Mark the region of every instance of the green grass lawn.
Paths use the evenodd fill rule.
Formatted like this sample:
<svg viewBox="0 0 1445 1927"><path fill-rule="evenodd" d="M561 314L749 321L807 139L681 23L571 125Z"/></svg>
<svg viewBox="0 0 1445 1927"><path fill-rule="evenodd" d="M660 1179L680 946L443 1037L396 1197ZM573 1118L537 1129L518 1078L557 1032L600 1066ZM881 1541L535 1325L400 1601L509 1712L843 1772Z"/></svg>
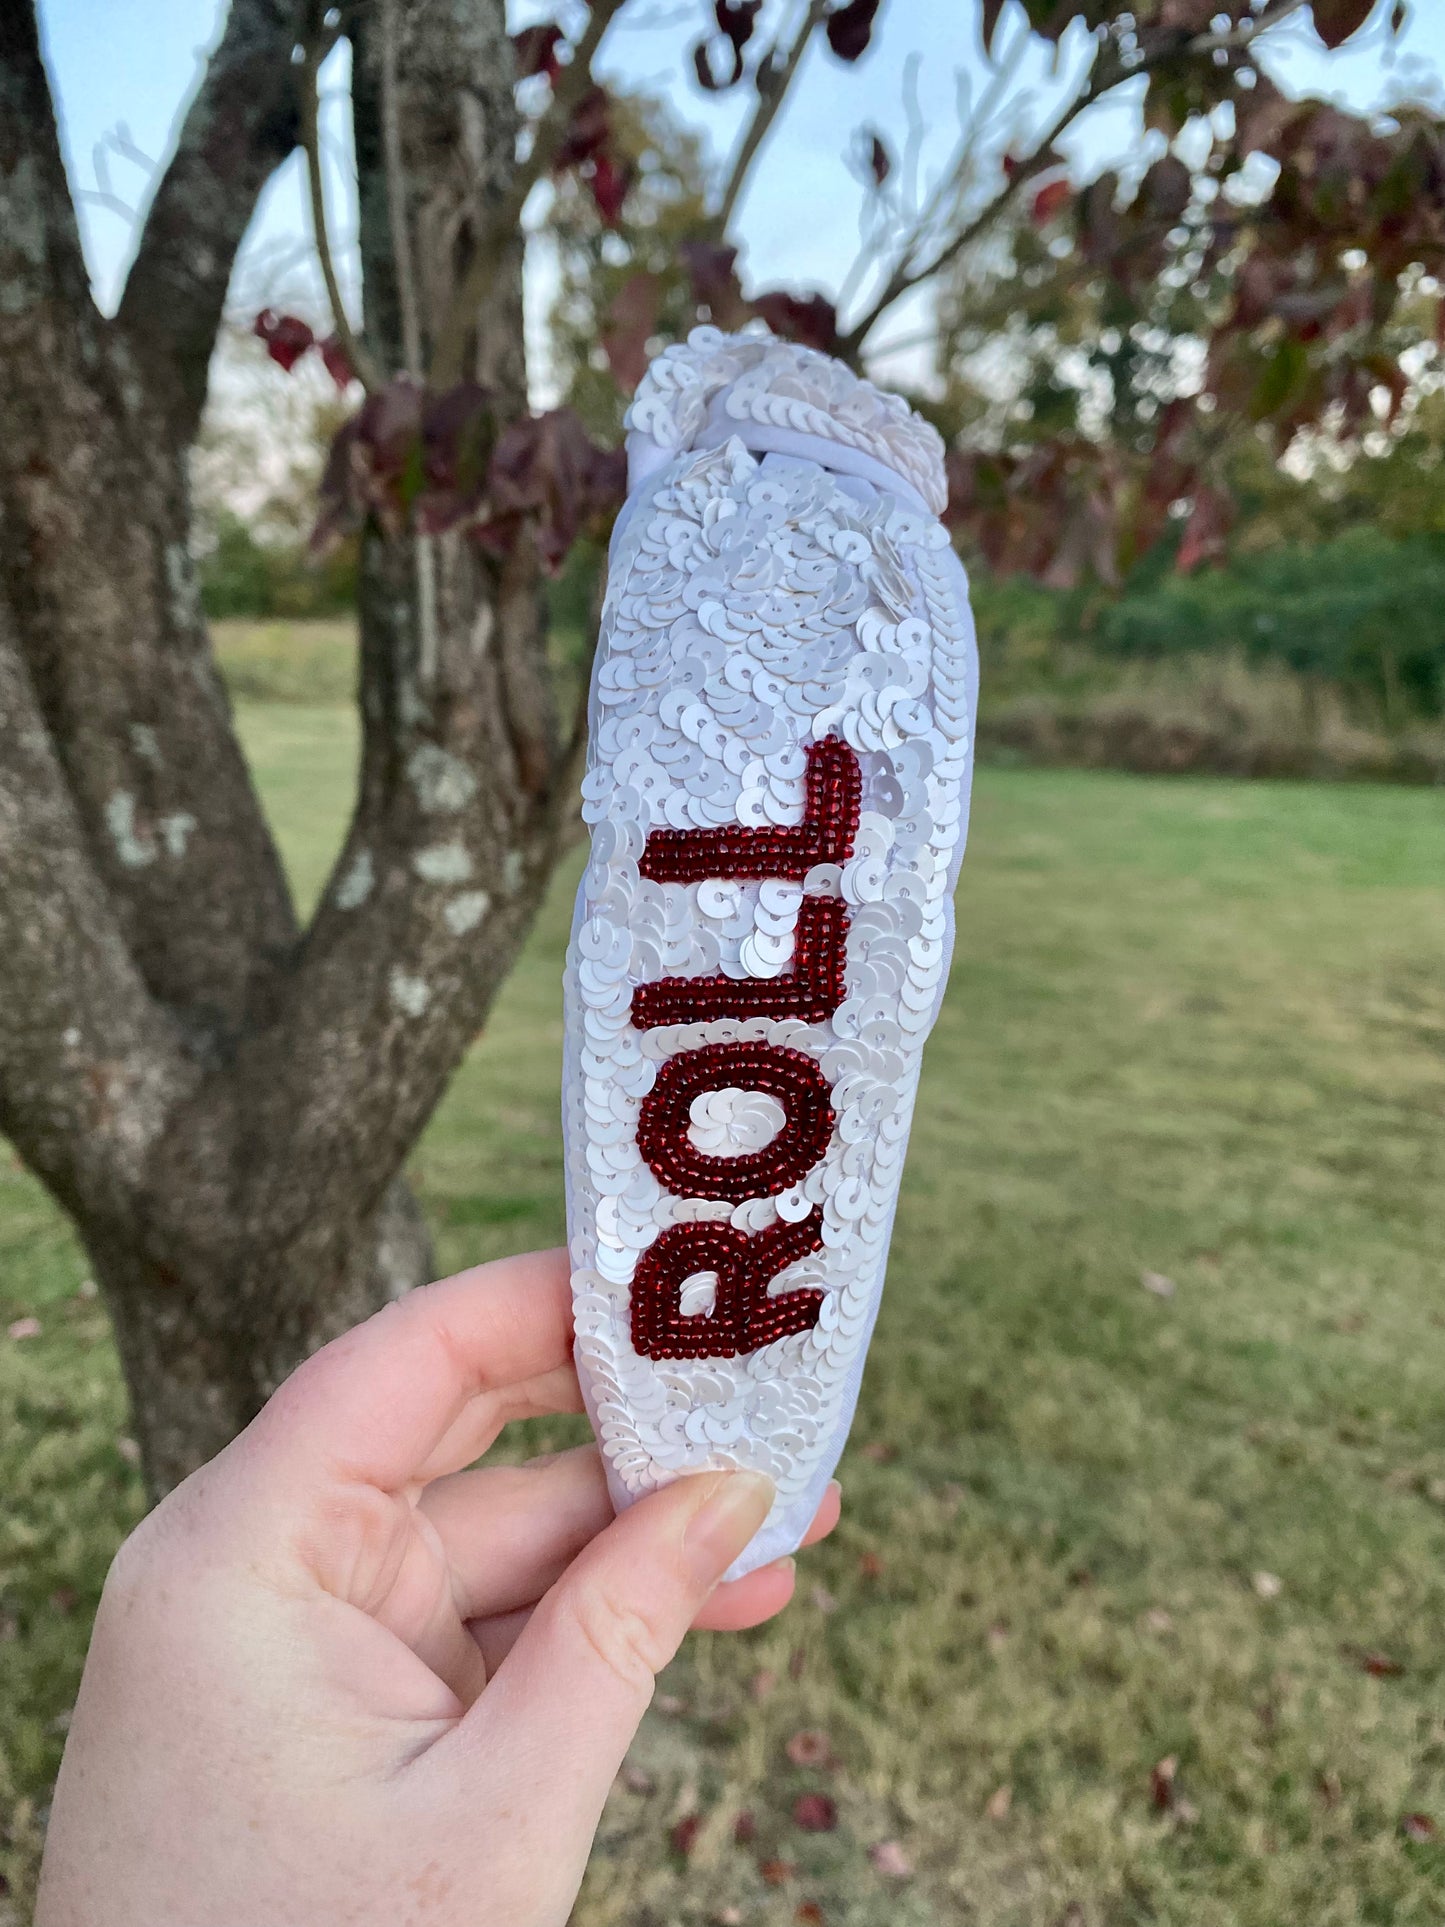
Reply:
<svg viewBox="0 0 1445 1927"><path fill-rule="evenodd" d="M844 1475L844 1525L803 1562L798 1604L752 1636L696 1639L669 1679L609 1810L578 1918L583 1927L969 1923L979 1927L1438 1927L1445 1914L1445 1207L1445 806L1431 792L993 770L980 778L950 995L929 1052L887 1294ZM0 1344L0 1863L22 1920L43 1809L106 1560L140 1505L111 1344L66 1228L28 1177L0 1167L0 1326L33 1315L41 1333ZM559 879L527 958L412 1162L447 1267L561 1238L559 977L573 870ZM302 894L317 889L343 813L355 731L344 710L295 704L248 710L246 735ZM791 1819L799 1794L836 1800L837 1827L810 1833ZM903 1880L869 1858L886 1841L913 1869Z"/></svg>

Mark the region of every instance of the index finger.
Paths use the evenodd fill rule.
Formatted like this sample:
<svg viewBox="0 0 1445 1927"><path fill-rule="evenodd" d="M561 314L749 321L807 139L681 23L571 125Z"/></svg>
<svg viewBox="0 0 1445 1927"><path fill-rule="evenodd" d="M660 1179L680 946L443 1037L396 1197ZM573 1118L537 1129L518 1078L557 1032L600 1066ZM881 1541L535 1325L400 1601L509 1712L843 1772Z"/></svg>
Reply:
<svg viewBox="0 0 1445 1927"><path fill-rule="evenodd" d="M414 1291L323 1348L285 1381L243 1437L249 1446L299 1481L342 1480L393 1490L456 1470L477 1458L508 1419L539 1412L582 1409L571 1360L572 1322L567 1252L559 1248L488 1263Z"/></svg>

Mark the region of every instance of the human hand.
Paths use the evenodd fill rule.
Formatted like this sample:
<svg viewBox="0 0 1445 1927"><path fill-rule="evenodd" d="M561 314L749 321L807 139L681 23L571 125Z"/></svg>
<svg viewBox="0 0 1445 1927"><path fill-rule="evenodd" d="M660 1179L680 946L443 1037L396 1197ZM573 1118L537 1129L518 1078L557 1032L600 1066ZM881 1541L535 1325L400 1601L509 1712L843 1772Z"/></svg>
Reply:
<svg viewBox="0 0 1445 1927"><path fill-rule="evenodd" d="M773 1488L750 1473L704 1474L680 1480L614 1519L592 1447L517 1466L466 1470L511 1419L581 1408L573 1366L566 1253L557 1251L495 1263L416 1292L325 1348L296 1372L246 1431L158 1506L121 1548L105 1587L55 1798L35 1922L50 1927L537 1927L567 1919L607 1792L664 1666L691 1625L738 1630L778 1612L794 1587L790 1560L720 1586L717 1581L765 1519ZM833 1486L808 1537L820 1538L838 1518Z"/></svg>

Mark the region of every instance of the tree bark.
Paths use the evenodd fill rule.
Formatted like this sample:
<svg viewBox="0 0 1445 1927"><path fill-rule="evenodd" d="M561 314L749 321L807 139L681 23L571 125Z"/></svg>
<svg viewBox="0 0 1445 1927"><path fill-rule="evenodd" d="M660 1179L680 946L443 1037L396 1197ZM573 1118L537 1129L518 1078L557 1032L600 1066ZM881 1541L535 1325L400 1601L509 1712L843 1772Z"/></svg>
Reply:
<svg viewBox="0 0 1445 1927"><path fill-rule="evenodd" d="M76 1220L111 1308L150 1491L161 1493L225 1443L306 1353L427 1274L426 1228L398 1173L518 953L555 860L573 791L577 745L560 730L547 673L538 570L526 540L500 561L463 538L366 535L360 597L363 764L348 836L314 919L302 930L240 747L199 604L191 547L187 463L231 264L262 185L297 137L295 47L321 26L311 0L233 0L224 35L155 196L118 314L107 321L90 301L31 5L0 6L0 1128ZM426 335L513 179L517 126L502 0L356 0L341 19L353 42L368 346L390 370L403 366L408 303ZM520 234L501 249L467 358L505 420L525 409Z"/></svg>

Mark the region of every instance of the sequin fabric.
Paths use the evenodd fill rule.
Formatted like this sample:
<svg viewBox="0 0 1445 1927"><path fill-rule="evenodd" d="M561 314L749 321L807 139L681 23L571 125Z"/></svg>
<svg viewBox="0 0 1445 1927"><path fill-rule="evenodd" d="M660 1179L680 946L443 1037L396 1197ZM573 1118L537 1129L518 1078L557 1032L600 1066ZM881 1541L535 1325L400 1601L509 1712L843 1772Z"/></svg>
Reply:
<svg viewBox="0 0 1445 1927"><path fill-rule="evenodd" d="M943 490L941 445L929 425L834 361L766 335L702 329L655 360L628 413L633 490L614 539L591 702L591 747L582 808L592 836L567 960L564 1108L577 1364L618 1506L684 1472L738 1465L767 1471L779 1489L773 1513L735 1573L795 1548L844 1445L881 1288L924 1040L937 1012L952 946L952 896L966 823L977 665L964 576L936 516Z"/></svg>

